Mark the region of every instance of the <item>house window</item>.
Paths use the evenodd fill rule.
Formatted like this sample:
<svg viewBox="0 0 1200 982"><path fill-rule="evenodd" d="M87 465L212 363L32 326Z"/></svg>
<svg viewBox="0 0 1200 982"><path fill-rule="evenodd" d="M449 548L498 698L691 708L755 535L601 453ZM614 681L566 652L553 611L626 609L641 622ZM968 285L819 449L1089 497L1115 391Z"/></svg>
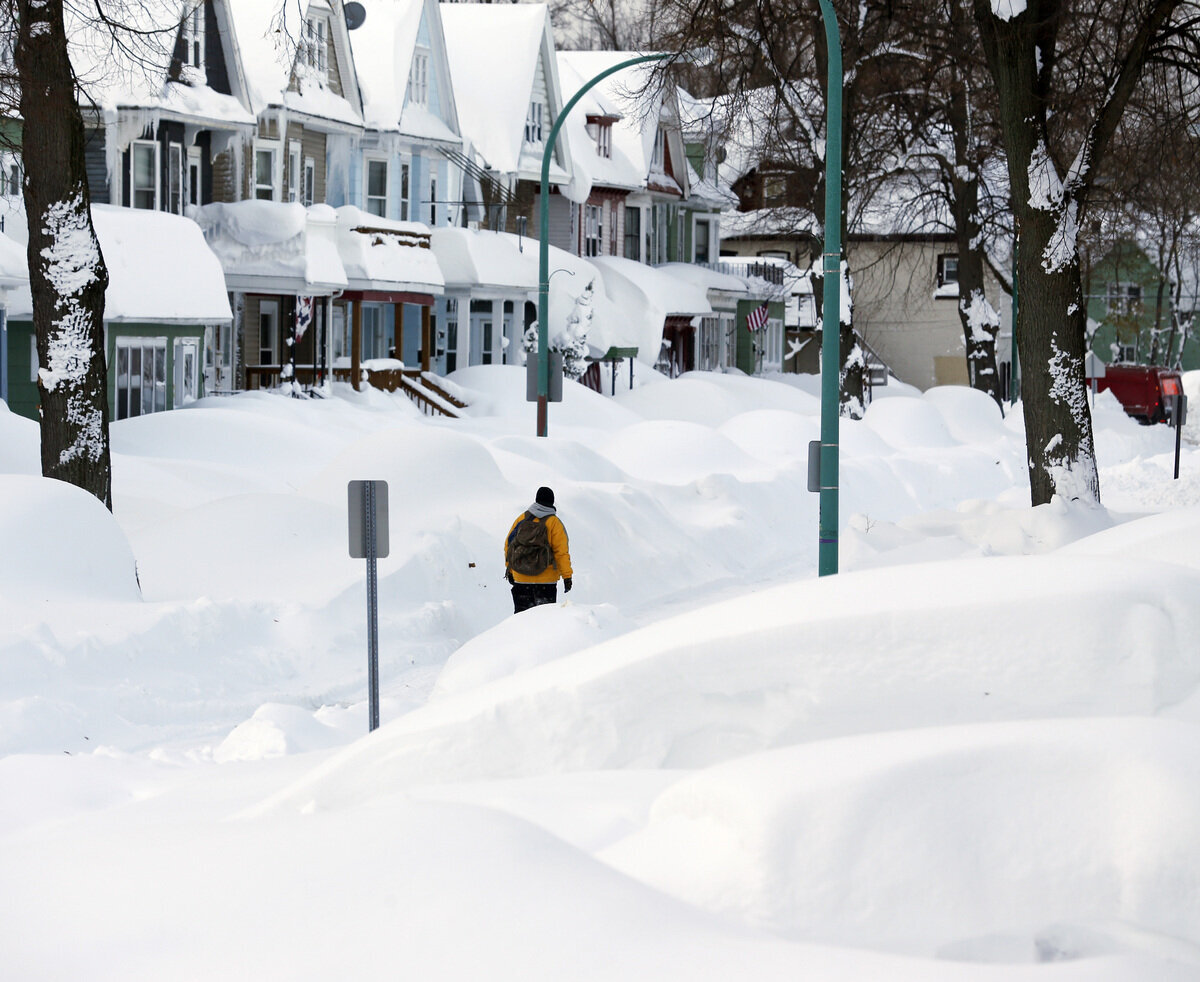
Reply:
<svg viewBox="0 0 1200 982"><path fill-rule="evenodd" d="M202 177L200 147L189 147L187 151L186 192L186 200L188 205L200 206L202 193L201 185Z"/></svg>
<svg viewBox="0 0 1200 982"><path fill-rule="evenodd" d="M585 255L589 257L602 255L603 232L602 225L602 210L600 206L592 205L585 205Z"/></svg>
<svg viewBox="0 0 1200 982"><path fill-rule="evenodd" d="M429 220L430 227L436 226L437 192L437 181L436 176L431 176L429 188L430 201Z"/></svg>
<svg viewBox="0 0 1200 982"><path fill-rule="evenodd" d="M301 184L301 143L297 141L290 141L288 151L287 182L287 202L300 202L302 189Z"/></svg>
<svg viewBox="0 0 1200 982"><path fill-rule="evenodd" d="M780 173L769 173L764 175L762 180L763 202L764 206L777 206L786 204L787 196L787 180L785 175Z"/></svg>
<svg viewBox="0 0 1200 982"><path fill-rule="evenodd" d="M457 369L458 351L458 301L454 298L447 298L446 303L446 333L445 356L445 371L448 375Z"/></svg>
<svg viewBox="0 0 1200 982"><path fill-rule="evenodd" d="M1142 297L1141 284L1132 282L1112 282L1108 283L1107 302L1108 313L1116 315L1128 315L1135 312L1141 303Z"/></svg>
<svg viewBox="0 0 1200 982"><path fill-rule="evenodd" d="M304 164L303 195L302 203L307 207L315 203L315 160L311 157L305 157Z"/></svg>
<svg viewBox="0 0 1200 982"><path fill-rule="evenodd" d="M685 154L688 161L699 179L703 180L705 176L705 148L703 144L699 143L690 143L685 146Z"/></svg>
<svg viewBox="0 0 1200 982"><path fill-rule="evenodd" d="M200 0L192 10L184 15L182 27L182 37L184 45L183 65L201 70L204 66L204 45L205 39L204 2Z"/></svg>
<svg viewBox="0 0 1200 982"><path fill-rule="evenodd" d="M1112 346L1115 362L1122 364L1137 364L1137 348L1136 344L1132 345L1124 344L1118 342Z"/></svg>
<svg viewBox="0 0 1200 982"><path fill-rule="evenodd" d="M694 245L694 262L699 263L706 263L711 261L710 248L710 224L706 221L699 221L695 222Z"/></svg>
<svg viewBox="0 0 1200 982"><path fill-rule="evenodd" d="M624 248L623 253L625 258L637 261L641 259L640 249L641 227L641 210L636 207L625 206Z"/></svg>
<svg viewBox="0 0 1200 982"><path fill-rule="evenodd" d="M21 167L18 158L10 154L0 154L0 196L18 196L22 194L21 181Z"/></svg>
<svg viewBox="0 0 1200 982"><path fill-rule="evenodd" d="M411 168L409 163L402 163L401 168L400 211L400 218L403 222L409 220L410 180Z"/></svg>
<svg viewBox="0 0 1200 982"><path fill-rule="evenodd" d="M167 338L117 337L115 341L117 366L116 377L116 420L148 414L166 409L166 370Z"/></svg>
<svg viewBox="0 0 1200 982"><path fill-rule="evenodd" d="M325 80L327 73L327 21L322 17L311 17L306 20L303 43L301 47L301 57L305 65L320 79Z"/></svg>
<svg viewBox="0 0 1200 982"><path fill-rule="evenodd" d="M610 121L597 117L591 117L587 124L587 131L596 144L597 155L604 158L611 158L612 138L612 125Z"/></svg>
<svg viewBox="0 0 1200 982"><path fill-rule="evenodd" d="M276 340L278 332L279 316L279 302L275 300L262 300L259 306L259 336L260 342L259 365L274 365L276 360Z"/></svg>
<svg viewBox="0 0 1200 982"><path fill-rule="evenodd" d="M368 213L382 217L387 216L387 197L388 165L386 160L368 160L366 164L365 209Z"/></svg>
<svg viewBox="0 0 1200 982"><path fill-rule="evenodd" d="M958 282L958 254L940 254L937 260L937 283L939 287Z"/></svg>
<svg viewBox="0 0 1200 982"><path fill-rule="evenodd" d="M543 104L539 101L530 102L525 128L524 138L526 143L539 144L543 142Z"/></svg>
<svg viewBox="0 0 1200 982"><path fill-rule="evenodd" d="M280 200L277 193L276 178L277 161L279 150L278 144L255 141L254 198L261 200Z"/></svg>
<svg viewBox="0 0 1200 982"><path fill-rule="evenodd" d="M651 163L652 170L662 173L665 168L665 144L666 134L664 129L660 127L656 132L655 137Z"/></svg>
<svg viewBox="0 0 1200 982"><path fill-rule="evenodd" d="M167 209L174 214L182 214L184 205L184 160L183 145L176 143L168 143L168 159L167 190L168 198Z"/></svg>
<svg viewBox="0 0 1200 982"><path fill-rule="evenodd" d="M182 338L176 340L174 346L174 407L184 406L199 399L200 362L198 338Z"/></svg>
<svg viewBox="0 0 1200 982"><path fill-rule="evenodd" d="M429 94L429 51L419 49L414 52L408 83L408 102L423 107L427 107Z"/></svg>
<svg viewBox="0 0 1200 982"><path fill-rule="evenodd" d="M132 207L153 210L158 208L158 191L159 147L156 142L144 141L135 141L131 146L130 202Z"/></svg>

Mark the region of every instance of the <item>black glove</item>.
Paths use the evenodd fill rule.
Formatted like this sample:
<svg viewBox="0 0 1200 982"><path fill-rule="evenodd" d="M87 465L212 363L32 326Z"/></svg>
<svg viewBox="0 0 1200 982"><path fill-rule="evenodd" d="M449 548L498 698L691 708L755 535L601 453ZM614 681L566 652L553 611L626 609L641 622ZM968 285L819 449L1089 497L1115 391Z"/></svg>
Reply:
<svg viewBox="0 0 1200 982"><path fill-rule="evenodd" d="M563 581L564 587L564 593L569 593L572 588L572 577L564 577Z"/></svg>
<svg viewBox="0 0 1200 982"><path fill-rule="evenodd" d="M511 570L506 570L506 578L510 585L515 585L515 581Z"/></svg>

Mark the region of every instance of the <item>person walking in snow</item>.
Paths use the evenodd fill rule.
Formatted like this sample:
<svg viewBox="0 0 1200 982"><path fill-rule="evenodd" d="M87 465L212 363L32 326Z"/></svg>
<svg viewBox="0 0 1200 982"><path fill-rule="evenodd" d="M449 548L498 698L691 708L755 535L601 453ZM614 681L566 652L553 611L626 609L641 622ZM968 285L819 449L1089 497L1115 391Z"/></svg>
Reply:
<svg viewBox="0 0 1200 982"><path fill-rule="evenodd" d="M536 494L535 502L515 520L505 540L506 577L511 586L515 614L535 606L555 603L557 599L557 581L562 576L565 594L572 589L572 570L566 530L556 513L553 490L541 486Z"/></svg>

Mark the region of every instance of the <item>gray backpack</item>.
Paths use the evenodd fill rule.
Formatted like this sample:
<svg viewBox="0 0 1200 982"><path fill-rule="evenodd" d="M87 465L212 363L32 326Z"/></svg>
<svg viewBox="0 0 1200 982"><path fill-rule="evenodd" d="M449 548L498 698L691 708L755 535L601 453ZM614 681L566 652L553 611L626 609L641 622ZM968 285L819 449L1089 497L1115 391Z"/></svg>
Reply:
<svg viewBox="0 0 1200 982"><path fill-rule="evenodd" d="M550 567L553 561L553 551L549 541L545 520L538 521L527 511L510 534L506 543L506 561L509 568L516 573L528 576L538 576Z"/></svg>

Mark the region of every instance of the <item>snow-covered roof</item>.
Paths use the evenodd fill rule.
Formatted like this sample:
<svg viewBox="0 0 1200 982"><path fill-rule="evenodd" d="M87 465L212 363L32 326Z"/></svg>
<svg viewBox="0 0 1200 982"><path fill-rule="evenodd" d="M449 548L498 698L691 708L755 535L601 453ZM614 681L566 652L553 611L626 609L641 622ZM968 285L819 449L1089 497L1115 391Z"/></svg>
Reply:
<svg viewBox="0 0 1200 982"><path fill-rule="evenodd" d="M28 282L28 272L26 251L24 246L0 231L0 301L3 301L3 291L16 288Z"/></svg>
<svg viewBox="0 0 1200 982"><path fill-rule="evenodd" d="M658 268L668 272L684 281L693 283L705 289L723 293L749 296L752 292L751 285L747 278L729 273L722 272L697 264L672 262L664 264Z"/></svg>
<svg viewBox="0 0 1200 982"><path fill-rule="evenodd" d="M283 107L309 116L355 126L362 124L358 100L358 83L351 57L341 0L328 0L328 5L300 0L231 0L228 9L235 34L251 110L257 115L272 107ZM338 95L312 70L297 62L297 43L303 36L309 9L327 14L343 90L348 95ZM288 91L294 65L296 69L298 91Z"/></svg>
<svg viewBox="0 0 1200 982"><path fill-rule="evenodd" d="M230 322L231 316L224 276L218 259L208 247L198 225L190 219L164 212L94 204L91 209L93 224L109 274L104 317L105 322L206 324ZM32 303L28 284L14 292L8 313L15 318L32 317Z"/></svg>
<svg viewBox="0 0 1200 982"><path fill-rule="evenodd" d="M437 260L429 244L430 229L422 223L393 221L370 214L352 206L337 208L337 242L349 289L412 291L440 294L443 290L444 278Z"/></svg>
<svg viewBox="0 0 1200 982"><path fill-rule="evenodd" d="M490 168L506 175L521 172L524 129L539 62L542 58L551 116L542 123L547 132L561 106L548 9L544 4L446 3L440 8L461 131ZM556 183L566 183L570 176L552 160L551 179ZM560 150L569 144L568 136L560 131Z"/></svg>
<svg viewBox="0 0 1200 982"><path fill-rule="evenodd" d="M632 190L645 187L648 167L639 141L627 139L630 126L624 118L632 108L620 104L602 82L587 91L573 109L564 126L570 131L574 181L585 197L592 185ZM572 98L591 76L584 76L578 66L578 52L558 52L558 61L564 104ZM617 117L612 126L611 158L598 155L596 143L587 131L587 119L589 115Z"/></svg>
<svg viewBox="0 0 1200 982"><path fill-rule="evenodd" d="M664 115L664 91L655 82L654 63L644 63L623 69L599 82L592 89L606 105L614 106L621 118L613 124L612 143L612 169L620 187L645 187L650 177L654 145L660 121ZM640 52L618 51L573 51L559 53L559 63L572 71L571 85L564 79L564 100L586 81L622 62L639 56ZM682 192L682 188L669 187L673 182L659 174L655 179L663 188ZM682 161L676 161L676 175L680 174ZM681 155L681 146L672 152ZM600 177L595 183L605 183Z"/></svg>
<svg viewBox="0 0 1200 982"><path fill-rule="evenodd" d="M192 6L194 0L138 0L134 21L138 31L114 30L95 19L94 13L68 3L64 11L72 66L87 97L104 111L137 109L161 115L189 117L232 126L253 126L255 117L237 97L212 90L201 72L185 69L179 81L167 80L183 10Z"/></svg>
<svg viewBox="0 0 1200 982"><path fill-rule="evenodd" d="M210 247L220 261L229 289L255 289L302 294L325 295L348 286L348 281L338 250L336 211L325 204L307 207L296 203L247 200L233 203L213 203L196 208L195 216Z"/></svg>
<svg viewBox="0 0 1200 982"><path fill-rule="evenodd" d="M663 268L658 268L620 257L598 257L592 260L604 275L604 291L616 307L624 312L625 320L622 333L632 339L621 346L638 348L639 358L653 361L661 346L665 318L670 315L703 315L713 313L704 288Z"/></svg>
<svg viewBox="0 0 1200 982"><path fill-rule="evenodd" d="M432 0L378 0L369 7L368 19L364 27L349 33L363 101L363 113L366 126L385 131L398 131L417 138L459 143L456 108L445 60L445 50L438 4ZM421 36L423 19L427 39L431 47L430 72L446 71L438 90L440 116L419 105L407 103L408 81L415 48Z"/></svg>

